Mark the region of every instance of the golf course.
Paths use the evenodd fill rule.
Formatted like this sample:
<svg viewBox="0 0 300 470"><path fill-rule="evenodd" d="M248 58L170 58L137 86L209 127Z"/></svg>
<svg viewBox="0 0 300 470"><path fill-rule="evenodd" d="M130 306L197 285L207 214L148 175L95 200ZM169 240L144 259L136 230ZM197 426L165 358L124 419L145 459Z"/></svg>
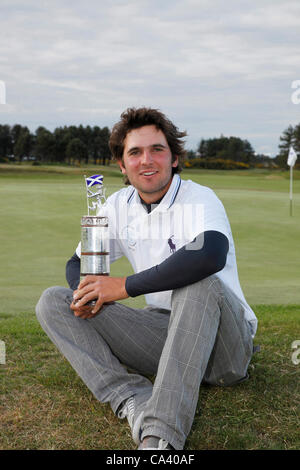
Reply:
<svg viewBox="0 0 300 470"><path fill-rule="evenodd" d="M0 366L0 449L135 449L127 422L116 419L108 404L98 402L44 333L35 317L35 306L43 290L54 285L67 286L65 275L65 263L73 254L80 238L80 219L86 212L86 204L84 175L103 174L108 196L123 186L122 176L116 166L94 167L42 166L0 164L0 208L1 220L0 239L1 253L0 276L0 340L5 343L5 360ZM260 169L231 171L184 169L180 177L211 187L223 203L230 221L235 243L240 282L246 298L258 317L258 329L254 344L260 344L261 351L253 356L249 369L249 380L235 387L201 387L195 420L186 444L186 450L223 449L299 449L299 388L300 360L292 360L292 343L300 338L300 171L295 169L293 177L293 210L290 216L289 184L289 171ZM127 275L133 272L126 259L122 259L111 265L111 275ZM139 307L145 306L144 296L122 302Z"/></svg>

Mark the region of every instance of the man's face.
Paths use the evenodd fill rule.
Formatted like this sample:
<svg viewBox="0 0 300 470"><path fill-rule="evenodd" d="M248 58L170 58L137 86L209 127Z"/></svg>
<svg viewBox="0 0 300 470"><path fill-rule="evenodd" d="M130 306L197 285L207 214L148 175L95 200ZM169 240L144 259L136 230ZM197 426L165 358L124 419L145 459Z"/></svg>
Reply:
<svg viewBox="0 0 300 470"><path fill-rule="evenodd" d="M178 163L178 157L172 163L172 155L164 133L153 125L147 125L129 132L126 137L124 143L123 161L118 162L123 174L127 176L131 184L138 190L139 194L144 201L148 203L153 203L162 197L167 192L172 180L172 167L177 167Z"/></svg>

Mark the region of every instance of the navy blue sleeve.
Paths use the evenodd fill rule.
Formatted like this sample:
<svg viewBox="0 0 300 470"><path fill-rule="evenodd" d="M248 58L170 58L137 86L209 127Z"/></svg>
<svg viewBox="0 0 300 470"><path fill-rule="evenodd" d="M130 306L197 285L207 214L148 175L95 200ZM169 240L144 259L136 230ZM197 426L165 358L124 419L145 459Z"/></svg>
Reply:
<svg viewBox="0 0 300 470"><path fill-rule="evenodd" d="M74 254L68 261L66 265L66 278L70 288L74 290L76 290L79 284L80 280L80 259L75 252Z"/></svg>
<svg viewBox="0 0 300 470"><path fill-rule="evenodd" d="M127 277L125 287L129 296L134 297L139 295L175 289L197 282L223 269L225 265L229 246L228 238L222 233L215 231L207 231L200 234L190 243L184 246L161 263L151 268Z"/></svg>

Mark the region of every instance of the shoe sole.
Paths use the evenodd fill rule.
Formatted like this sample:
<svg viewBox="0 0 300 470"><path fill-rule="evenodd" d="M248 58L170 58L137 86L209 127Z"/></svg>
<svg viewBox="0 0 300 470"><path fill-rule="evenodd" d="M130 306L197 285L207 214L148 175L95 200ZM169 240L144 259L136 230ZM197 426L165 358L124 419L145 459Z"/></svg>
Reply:
<svg viewBox="0 0 300 470"><path fill-rule="evenodd" d="M135 443L138 445L141 443L140 436L141 438L141 425L143 418L144 413L142 411L138 416L134 424L132 431L132 437Z"/></svg>

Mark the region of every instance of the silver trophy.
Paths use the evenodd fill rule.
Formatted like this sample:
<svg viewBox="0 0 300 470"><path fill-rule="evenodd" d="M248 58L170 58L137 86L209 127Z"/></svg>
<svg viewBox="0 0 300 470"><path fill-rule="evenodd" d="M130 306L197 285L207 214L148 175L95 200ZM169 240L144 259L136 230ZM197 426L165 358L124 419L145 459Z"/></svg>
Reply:
<svg viewBox="0 0 300 470"><path fill-rule="evenodd" d="M101 208L106 204L105 188L103 186L103 175L94 175L90 177L85 177L87 196L87 203L88 215L81 217L81 250L80 273L80 281L87 275L91 275L108 276L110 271L109 248L109 237L108 216L96 215L101 212ZM96 301L90 301L87 305L95 305Z"/></svg>

